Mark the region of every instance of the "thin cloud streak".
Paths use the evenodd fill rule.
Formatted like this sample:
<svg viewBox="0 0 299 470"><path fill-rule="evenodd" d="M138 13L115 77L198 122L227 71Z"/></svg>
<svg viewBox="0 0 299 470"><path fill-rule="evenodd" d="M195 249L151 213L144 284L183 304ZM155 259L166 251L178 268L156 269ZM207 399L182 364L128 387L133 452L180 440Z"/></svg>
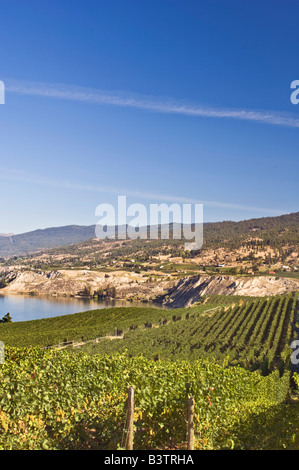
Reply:
<svg viewBox="0 0 299 470"><path fill-rule="evenodd" d="M132 108L153 112L191 116L196 117L221 118L226 118L275 125L295 128L299 128L299 119L293 115L281 112L250 110L219 108L205 107L167 98L160 98L120 92L110 92L96 89L74 86L70 86L63 84L30 82L10 80L5 80L6 92L32 96L36 96L73 101Z"/></svg>
<svg viewBox="0 0 299 470"><path fill-rule="evenodd" d="M270 208L264 208L217 201L205 201L192 198L148 192L128 190L124 188L119 188L108 186L98 186L86 184L54 180L35 175L30 174L27 172L8 170L4 168L0 168L0 180L5 180L45 186L50 186L58 188L79 191L97 192L118 195L122 195L139 198L139 200L148 200L154 203L154 201L183 204L203 204L204 206L246 211L262 213L266 213L274 215L280 215L286 211Z"/></svg>

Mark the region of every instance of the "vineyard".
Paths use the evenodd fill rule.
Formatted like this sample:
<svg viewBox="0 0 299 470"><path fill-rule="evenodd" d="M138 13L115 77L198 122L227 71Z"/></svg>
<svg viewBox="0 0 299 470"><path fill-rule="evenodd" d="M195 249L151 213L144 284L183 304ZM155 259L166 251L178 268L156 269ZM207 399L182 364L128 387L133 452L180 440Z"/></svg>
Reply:
<svg viewBox="0 0 299 470"><path fill-rule="evenodd" d="M123 307L102 309L55 317L23 322L15 322L4 324L0 324L0 338L6 345L19 347L34 346L47 346L70 340L92 339L101 336L114 335L115 331L122 332L144 328L145 325L154 325L165 324L171 321L174 315L178 317L185 315L188 311L194 315L199 316L206 311L219 305L225 306L236 303L242 301L248 297L226 296L213 296L206 299L206 303L201 305L194 306L189 309L180 309L172 310L157 308L150 308L145 305L144 308L136 307Z"/></svg>
<svg viewBox="0 0 299 470"><path fill-rule="evenodd" d="M125 425L128 387L133 385L135 392L134 431L134 449L186 449L186 418L188 398L192 395L195 400L195 449L299 449L299 423L298 403L290 386L299 388L299 378L290 367L291 341L297 337L292 325L298 324L295 293L281 296L258 298L230 296L215 296L204 298L200 304L184 309L119 308L98 310L42 320L4 324L0 324L0 338L5 344L5 362L0 367L0 449L122 449L126 438ZM62 341L81 339L100 337L99 343L89 343L82 347L60 350L44 348ZM105 335L112 333L123 334L118 341L105 339Z"/></svg>
<svg viewBox="0 0 299 470"><path fill-rule="evenodd" d="M252 373L240 367L230 367L206 361L186 362L159 361L154 362L141 357L131 359L126 355L100 356L74 355L67 351L8 348L6 363L1 367L0 394L0 449L116 449L122 447L125 436L124 430L127 390L130 385L134 386L136 398L134 420L135 426L134 449L183 448L186 440L186 405L189 394L195 396L195 408L196 449L209 449L292 448L297 445L298 420L296 408L284 404L289 391L289 372L281 378L277 372L263 378L257 371Z"/></svg>
<svg viewBox="0 0 299 470"><path fill-rule="evenodd" d="M89 345L84 348L85 352L93 353L98 352L113 353L127 351L136 356L141 354L150 359L194 360L205 358L220 361L227 357L231 365L239 364L251 370L261 369L264 375L276 369L282 373L289 368L290 348L291 340L294 334L291 325L295 320L296 295L287 295L256 299L238 298L233 305L228 304L215 308L215 298L211 301L209 309L205 310L189 309L172 312L172 318L167 324L161 327L133 330L126 332L122 341L114 341L104 340L95 345Z"/></svg>

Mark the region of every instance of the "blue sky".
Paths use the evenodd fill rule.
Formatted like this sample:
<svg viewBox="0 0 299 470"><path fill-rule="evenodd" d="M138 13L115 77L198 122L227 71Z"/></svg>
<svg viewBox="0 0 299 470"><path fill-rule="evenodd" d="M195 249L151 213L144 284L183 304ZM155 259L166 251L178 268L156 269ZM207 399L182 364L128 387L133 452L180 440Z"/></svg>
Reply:
<svg viewBox="0 0 299 470"><path fill-rule="evenodd" d="M299 78L298 60L299 32L298 23L299 5L297 1L165 0L65 0L61 1L1 0L0 59L0 78L6 85L5 105L0 105L0 232L19 233L39 228L72 224L88 225L96 223L95 208L102 203L117 204L117 195L127 195L128 203L204 202L204 221L239 220L298 211L298 159L299 107L290 103L291 82Z"/></svg>

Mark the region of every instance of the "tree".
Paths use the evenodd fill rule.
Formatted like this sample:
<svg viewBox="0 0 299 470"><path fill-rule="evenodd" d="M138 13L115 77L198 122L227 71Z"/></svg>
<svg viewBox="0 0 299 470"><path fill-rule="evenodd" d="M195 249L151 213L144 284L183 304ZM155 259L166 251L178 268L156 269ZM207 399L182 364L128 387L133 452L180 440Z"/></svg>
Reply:
<svg viewBox="0 0 299 470"><path fill-rule="evenodd" d="M90 296L91 292L91 287L87 285L86 285L83 290L83 292L82 290L84 296Z"/></svg>
<svg viewBox="0 0 299 470"><path fill-rule="evenodd" d="M259 268L257 263L254 263L252 267L252 271L255 273L259 271Z"/></svg>
<svg viewBox="0 0 299 470"><path fill-rule="evenodd" d="M7 323L12 321L12 317L11 319L10 313L7 313L0 321L2 323Z"/></svg>

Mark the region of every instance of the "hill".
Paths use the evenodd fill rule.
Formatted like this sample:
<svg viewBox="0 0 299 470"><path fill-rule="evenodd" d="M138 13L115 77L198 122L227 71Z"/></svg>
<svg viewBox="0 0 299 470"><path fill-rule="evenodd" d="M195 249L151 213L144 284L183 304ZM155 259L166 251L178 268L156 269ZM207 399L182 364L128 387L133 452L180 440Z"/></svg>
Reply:
<svg viewBox="0 0 299 470"><path fill-rule="evenodd" d="M9 257L18 256L34 252L64 245L68 245L72 243L77 243L94 237L94 226L87 226L69 225L71 226L57 227L37 230L21 234L3 237L0 237L0 256L5 258Z"/></svg>
<svg viewBox="0 0 299 470"><path fill-rule="evenodd" d="M238 222L227 221L204 224L204 243L203 248L217 248L222 247L230 249L235 249L247 243L253 247L262 247L271 246L279 249L286 245L298 247L298 238L299 212L275 217L270 217L246 220ZM70 225L71 226L55 227L33 231L21 234L8 236L0 236L0 257L7 258L17 256L21 256L60 247L65 247L87 241L95 238L95 225L88 226ZM161 225L159 233L161 245L170 245L176 248L183 248L184 239L180 240L161 240L161 234L169 227ZM148 227L143 227L140 231L148 231ZM144 246L144 240L136 240L136 242L143 242ZM170 224L170 232L171 234L172 224ZM155 245L156 240L152 240L153 244Z"/></svg>

